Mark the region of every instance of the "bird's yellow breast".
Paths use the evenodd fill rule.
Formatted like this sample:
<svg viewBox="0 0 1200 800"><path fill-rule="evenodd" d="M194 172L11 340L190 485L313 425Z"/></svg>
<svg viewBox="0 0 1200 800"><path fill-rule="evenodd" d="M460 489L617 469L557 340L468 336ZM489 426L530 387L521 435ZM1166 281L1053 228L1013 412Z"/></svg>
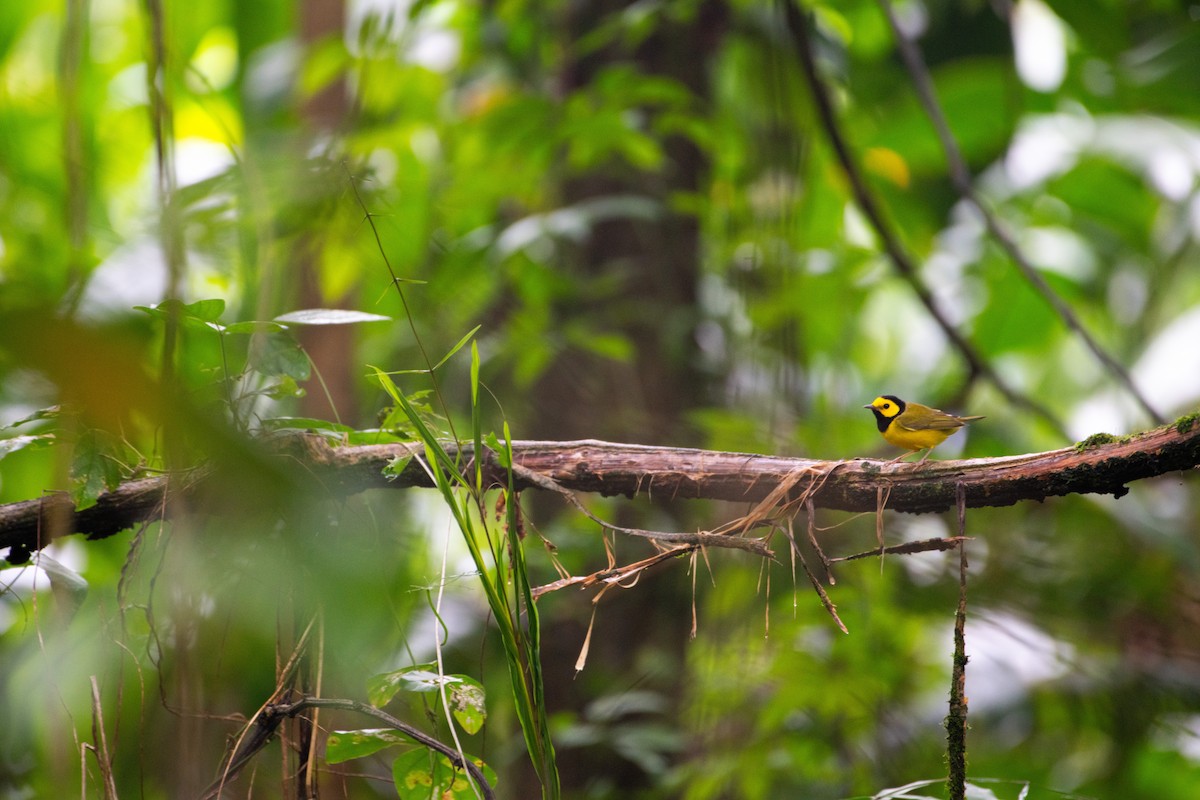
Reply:
<svg viewBox="0 0 1200 800"><path fill-rule="evenodd" d="M958 428L913 430L903 427L899 420L894 420L882 433L883 438L888 442L896 446L915 451L934 447L941 443Z"/></svg>

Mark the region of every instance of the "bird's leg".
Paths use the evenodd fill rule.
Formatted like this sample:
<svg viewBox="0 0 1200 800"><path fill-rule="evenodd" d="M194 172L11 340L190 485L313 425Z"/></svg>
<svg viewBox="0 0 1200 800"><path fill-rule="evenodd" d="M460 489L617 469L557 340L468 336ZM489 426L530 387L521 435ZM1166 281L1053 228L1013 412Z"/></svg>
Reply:
<svg viewBox="0 0 1200 800"><path fill-rule="evenodd" d="M917 463L916 461L916 466L919 466L925 463L931 454L933 448L931 447L926 450L924 455Z"/></svg>

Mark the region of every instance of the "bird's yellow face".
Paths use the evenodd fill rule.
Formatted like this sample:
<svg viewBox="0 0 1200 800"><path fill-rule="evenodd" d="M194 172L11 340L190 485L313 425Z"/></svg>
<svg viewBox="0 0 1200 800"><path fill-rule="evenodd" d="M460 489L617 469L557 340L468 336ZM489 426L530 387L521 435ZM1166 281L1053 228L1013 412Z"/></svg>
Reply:
<svg viewBox="0 0 1200 800"><path fill-rule="evenodd" d="M901 428L900 424L893 424L908 408L908 404L894 395L885 395L877 397L871 404L863 406L874 414L879 432L890 442L902 446L907 446L906 444L896 441L896 435L900 433Z"/></svg>
<svg viewBox="0 0 1200 800"><path fill-rule="evenodd" d="M905 406L904 402L892 396L879 396L870 404L865 408L871 409L881 421L886 420L890 420L903 412Z"/></svg>

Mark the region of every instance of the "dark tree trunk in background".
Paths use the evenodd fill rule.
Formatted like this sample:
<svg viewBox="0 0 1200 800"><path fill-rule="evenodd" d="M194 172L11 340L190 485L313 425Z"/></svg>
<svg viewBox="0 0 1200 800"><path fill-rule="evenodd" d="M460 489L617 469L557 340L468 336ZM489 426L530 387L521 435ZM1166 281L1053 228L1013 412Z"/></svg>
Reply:
<svg viewBox="0 0 1200 800"><path fill-rule="evenodd" d="M644 443L686 445L696 443L685 415L700 404L706 388L696 360L697 287L700 256L698 219L670 210L672 194L698 192L707 178L708 158L692 142L676 136L666 142L667 163L658 173L640 172L627 165L572 179L563 188L563 205L615 195L645 197L659 205L661 215L654 219L615 218L600 222L563 268L584 275L582 283L599 276L619 276L621 289L608 296L579 298L574 307L558 309L564 321L585 315L590 330L624 335L634 345L633 359L623 363L574 349L562 354L535 386L529 434L540 439L598 438ZM690 627L690 594L681 573L660 583L649 577L635 591L609 593L596 614L587 670L576 678L574 669L591 615L590 595L575 595L573 611L553 615L564 622L543 632L547 704L551 710L584 713L582 698L596 697L586 686L589 675L617 676L609 693L635 689L663 693L670 707L676 706L685 645ZM682 83L703 103L710 92L705 68L724 35L727 8L721 2L706 2L686 23L661 19L657 30L633 54L612 46L567 62L561 77L564 94L588 85L608 65L633 62L643 75L668 77ZM603 745L558 753L564 792L582 791L599 777L619 791L646 789L654 784L639 768ZM572 43L630 4L623 2L572 3L565 40ZM536 778L527 770L516 796L536 796ZM647 643L652 643L655 659L645 659ZM538 512L559 507L542 503Z"/></svg>
<svg viewBox="0 0 1200 800"><path fill-rule="evenodd" d="M300 415L356 424L357 404L355 397L353 372L355 361L353 326L345 325L300 326L296 337L311 361L313 372L299 405ZM309 760L311 739L318 724L318 715L311 710L288 721L283 728L284 755L284 783L294 797L304 800L318 796L318 764ZM338 298L326 297L321 285L321 227L318 221L314 230L301 232L294 242L293 262L298 283L292 288L297 308L355 308L353 292ZM300 110L303 138L317 140L329 136L343 126L349 109L345 80L336 80L306 100ZM311 49L326 39L344 35L346 10L344 0L301 0L297 22L302 45ZM288 631L286 622L280 626L281 652L286 654L299 640L301 630L321 612L297 585L288 599L281 598L281 609L290 606L293 628ZM309 651L292 681L295 692L314 695L324 689L316 676L320 675L319 651ZM332 786L326 788L330 795L340 794ZM321 202L332 202L332 197L320 197ZM304 140L301 145L307 149L311 144ZM287 610L280 613L285 621Z"/></svg>
<svg viewBox="0 0 1200 800"><path fill-rule="evenodd" d="M306 394L300 401L300 414L307 417L335 420L354 425L358 409L354 387L353 326L346 325L300 326L298 337L301 345L312 361L314 370L321 376L309 381ZM329 307L355 308L354 294L335 298L325 297L320 285L319 243L302 234L297 243L294 262L298 267L297 308ZM348 110L345 82L337 79L305 102L300 110L309 134L315 137L327 136L343 126ZM330 37L343 35L345 24L345 6L342 0L302 0L298 22L302 44L309 48Z"/></svg>
<svg viewBox="0 0 1200 800"><path fill-rule="evenodd" d="M541 378L536 388L530 433L538 438L569 439L579 437L680 445L693 443L683 413L698 404L705 388L695 360L696 291L699 261L699 220L670 210L670 197L677 192L695 193L702 185L708 169L707 157L689 140L675 136L666 142L667 164L658 174L608 167L604 172L571 179L563 188L564 206L613 195L646 197L659 205L662 216L654 220L618 218L600 222L567 267L588 277L620 275L623 290L602 298L580 297L575 308L560 309L562 316L585 315L595 330L625 335L634 345L634 358L625 364L576 349L566 352ZM677 79L702 101L709 94L705 66L724 33L726 10L722 2L701 3L693 19L683 24L662 19L656 32L632 54L609 47L568 62L561 77L564 94L586 86L607 66L632 61L643 74ZM575 3L566 37L571 43L629 4L623 2Z"/></svg>

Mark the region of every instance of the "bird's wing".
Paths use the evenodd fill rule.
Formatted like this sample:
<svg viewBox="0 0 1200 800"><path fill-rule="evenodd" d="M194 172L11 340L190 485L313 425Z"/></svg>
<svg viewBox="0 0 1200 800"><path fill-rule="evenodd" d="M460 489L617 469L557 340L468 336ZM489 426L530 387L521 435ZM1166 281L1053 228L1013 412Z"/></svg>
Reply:
<svg viewBox="0 0 1200 800"><path fill-rule="evenodd" d="M900 419L895 420L903 428L911 431L932 430L952 430L964 426L964 420L950 415L936 414L923 419L908 421Z"/></svg>

